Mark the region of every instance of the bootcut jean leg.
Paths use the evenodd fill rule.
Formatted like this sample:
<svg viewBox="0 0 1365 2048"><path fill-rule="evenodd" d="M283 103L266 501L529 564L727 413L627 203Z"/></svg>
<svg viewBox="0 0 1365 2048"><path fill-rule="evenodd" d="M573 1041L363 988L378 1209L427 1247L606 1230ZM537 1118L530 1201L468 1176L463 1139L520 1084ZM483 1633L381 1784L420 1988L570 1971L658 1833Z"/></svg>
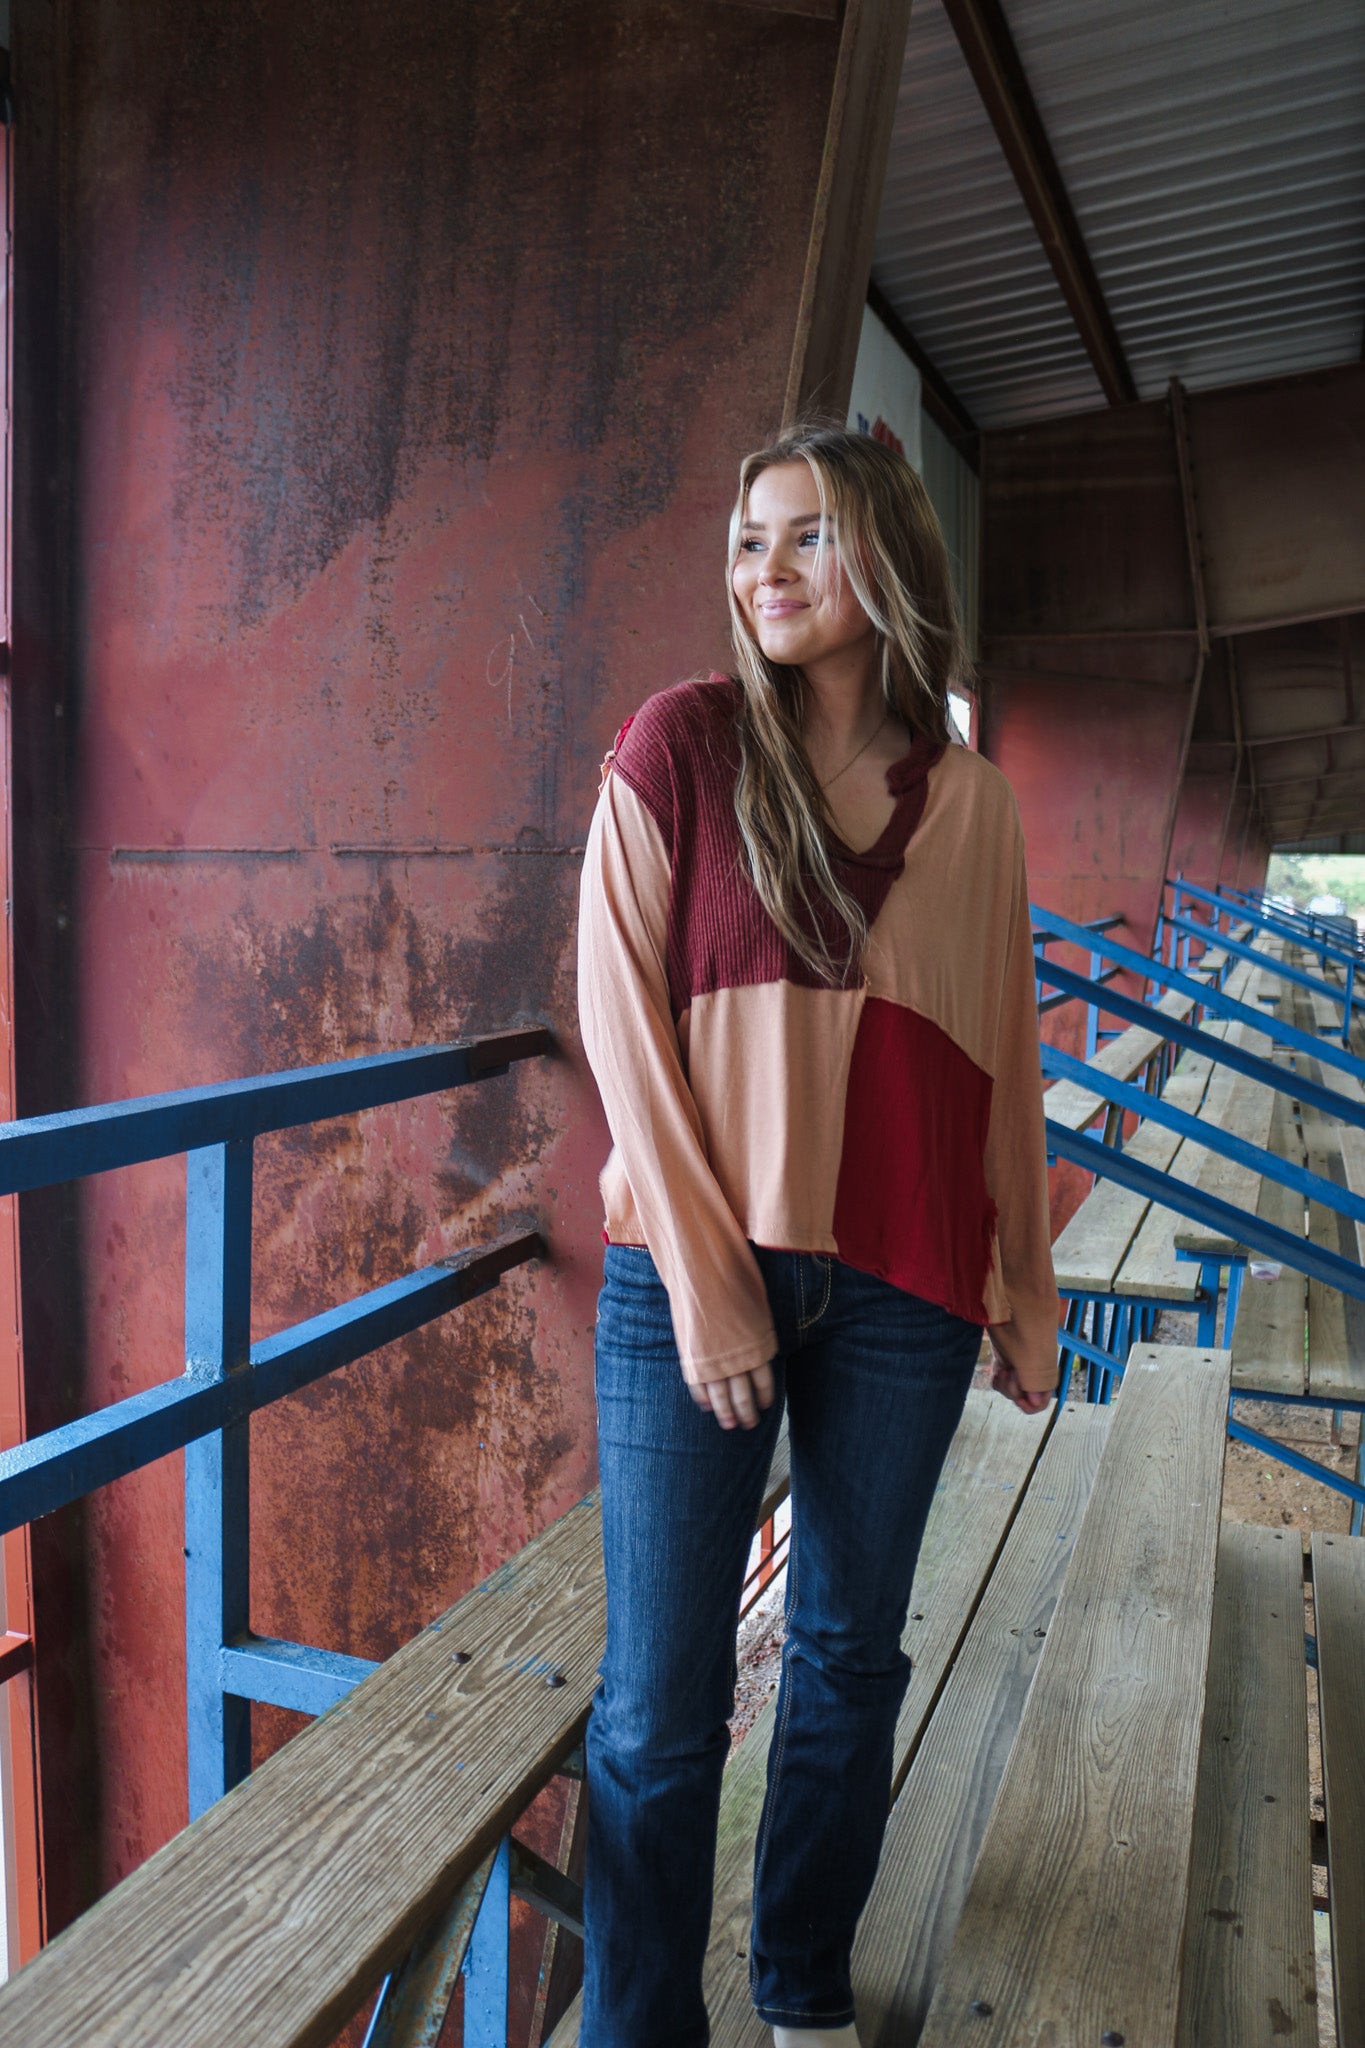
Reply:
<svg viewBox="0 0 1365 2048"><path fill-rule="evenodd" d="M980 1344L981 1328L872 1276L826 1261L760 1252L784 1350L792 1481L792 1537L787 1586L787 1629L764 1806L757 1839L750 1981L756 2011L771 2026L838 2028L854 2020L849 1965L857 1923L872 1886L889 1809L894 1730L911 1671L901 1643L924 1526L951 1439L962 1414ZM832 1267L823 1298L817 1270Z"/></svg>
<svg viewBox="0 0 1365 2048"><path fill-rule="evenodd" d="M596 1377L608 1619L606 1648L587 1732L588 1824L583 2048L705 2048L709 2035L701 1985L711 1908L718 1805L734 1693L736 1628L744 1571L781 1414L780 1397L754 1430L726 1430L692 1400L683 1381L665 1289L646 1250L608 1246L597 1330Z"/></svg>
<svg viewBox="0 0 1365 2048"><path fill-rule="evenodd" d="M788 1585L788 1635L757 1855L751 1985L762 2018L788 2027L839 2026L852 2018L848 1972L854 1928L872 1882L889 1803L891 1741L909 1670L899 1646L922 1529L978 1351L979 1328L826 1256L758 1251L778 1334L777 1401L754 1431L724 1432L683 1386L665 1291L647 1251L609 1247L599 1310L597 1376L608 1616L607 1645L587 1736L589 1807L583 2048L704 2048L709 2036L700 1982L710 1919L717 1811L734 1685L734 1635L743 1571L786 1392L790 1391L794 1541Z"/></svg>

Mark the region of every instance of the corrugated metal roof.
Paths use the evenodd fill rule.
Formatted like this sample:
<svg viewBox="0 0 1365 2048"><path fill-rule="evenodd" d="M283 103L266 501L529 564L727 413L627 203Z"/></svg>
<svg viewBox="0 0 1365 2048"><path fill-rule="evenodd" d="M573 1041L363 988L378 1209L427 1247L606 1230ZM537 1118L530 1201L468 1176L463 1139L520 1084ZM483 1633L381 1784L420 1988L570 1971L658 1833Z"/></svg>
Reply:
<svg viewBox="0 0 1365 2048"><path fill-rule="evenodd" d="M1141 396L1159 395L1173 373L1196 389L1359 358L1365 308L1365 9L1360 0L1062 0L1004 0L1011 33ZM915 0L874 259L874 275L894 307L983 427L1100 405L1104 400L939 0Z"/></svg>

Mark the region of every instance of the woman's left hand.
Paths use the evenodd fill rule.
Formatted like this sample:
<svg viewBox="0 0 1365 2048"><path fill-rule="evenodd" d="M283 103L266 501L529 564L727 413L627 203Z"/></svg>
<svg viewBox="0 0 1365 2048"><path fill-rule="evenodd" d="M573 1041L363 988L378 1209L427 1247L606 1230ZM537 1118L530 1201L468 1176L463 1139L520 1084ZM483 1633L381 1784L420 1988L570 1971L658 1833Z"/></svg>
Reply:
<svg viewBox="0 0 1365 2048"><path fill-rule="evenodd" d="M750 1430L758 1424L760 1411L769 1408L775 1396L775 1384L771 1364L765 1364L749 1372L741 1373L728 1378L692 1386L690 1391L699 1405L710 1408L722 1428L728 1430L740 1426Z"/></svg>
<svg viewBox="0 0 1365 2048"><path fill-rule="evenodd" d="M991 1378L993 1388L1010 1400L1026 1414L1039 1414L1055 1398L1051 1391L1023 1389L1019 1383L1016 1368L997 1360L993 1366Z"/></svg>

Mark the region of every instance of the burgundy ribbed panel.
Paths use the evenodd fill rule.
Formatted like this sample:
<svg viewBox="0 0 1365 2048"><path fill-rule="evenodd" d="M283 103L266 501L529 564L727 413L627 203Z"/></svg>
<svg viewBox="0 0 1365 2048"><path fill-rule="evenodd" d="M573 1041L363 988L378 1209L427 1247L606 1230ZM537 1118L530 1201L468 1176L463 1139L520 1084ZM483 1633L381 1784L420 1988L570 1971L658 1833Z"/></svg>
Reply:
<svg viewBox="0 0 1365 2048"><path fill-rule="evenodd" d="M993 1089L991 1079L937 1025L910 1008L879 998L866 1000L852 1051L833 1228L840 1258L853 1267L877 1275L974 1323L985 1324L984 1290L991 1260L996 1210L985 1181L983 1162Z"/></svg>
<svg viewBox="0 0 1365 2048"><path fill-rule="evenodd" d="M680 1016L697 996L722 989L785 980L804 986L825 985L791 950L761 905L745 873L732 799L740 759L733 725L740 687L734 679L714 673L708 680L683 682L650 698L619 734L612 765L647 807L662 833L672 863L666 962L672 1011ZM943 751L940 745L917 737L908 753L888 771L888 786L897 799L893 815L876 846L860 856L842 848L836 855L836 873L872 923L904 865L905 848L925 808L928 772ZM818 917L836 957L845 936L841 923L820 898Z"/></svg>

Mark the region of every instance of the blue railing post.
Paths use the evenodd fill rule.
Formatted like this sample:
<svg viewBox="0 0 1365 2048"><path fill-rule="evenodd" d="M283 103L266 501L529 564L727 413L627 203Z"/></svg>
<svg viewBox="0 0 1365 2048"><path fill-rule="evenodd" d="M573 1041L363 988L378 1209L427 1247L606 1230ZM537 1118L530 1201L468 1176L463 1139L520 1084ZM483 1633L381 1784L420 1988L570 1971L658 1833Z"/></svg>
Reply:
<svg viewBox="0 0 1365 2048"><path fill-rule="evenodd" d="M509 1922L510 1899L510 1836L505 1836L499 1846L465 1956L463 1971L465 1978L463 2033L464 2048L506 2048L508 2020Z"/></svg>
<svg viewBox="0 0 1365 2048"><path fill-rule="evenodd" d="M249 1419L245 1417L185 1447L185 1555L189 1811L192 1819L250 1773L250 1702L223 1692L220 1656L223 1645L247 1632L249 1617ZM238 1139L187 1153L185 1373L195 1379L220 1380L249 1365L252 1204L252 1140Z"/></svg>
<svg viewBox="0 0 1365 2048"><path fill-rule="evenodd" d="M1342 1038L1343 1045L1349 1050L1351 1026L1353 1019L1355 964L1353 958L1347 965L1346 970Z"/></svg>
<svg viewBox="0 0 1365 2048"><path fill-rule="evenodd" d="M1092 1003L1087 1006L1086 1047L1085 1057L1088 1061L1096 1055L1099 1043L1099 1004ZM1102 956L1092 949L1089 956L1089 973L1092 980L1098 980L1103 970Z"/></svg>

